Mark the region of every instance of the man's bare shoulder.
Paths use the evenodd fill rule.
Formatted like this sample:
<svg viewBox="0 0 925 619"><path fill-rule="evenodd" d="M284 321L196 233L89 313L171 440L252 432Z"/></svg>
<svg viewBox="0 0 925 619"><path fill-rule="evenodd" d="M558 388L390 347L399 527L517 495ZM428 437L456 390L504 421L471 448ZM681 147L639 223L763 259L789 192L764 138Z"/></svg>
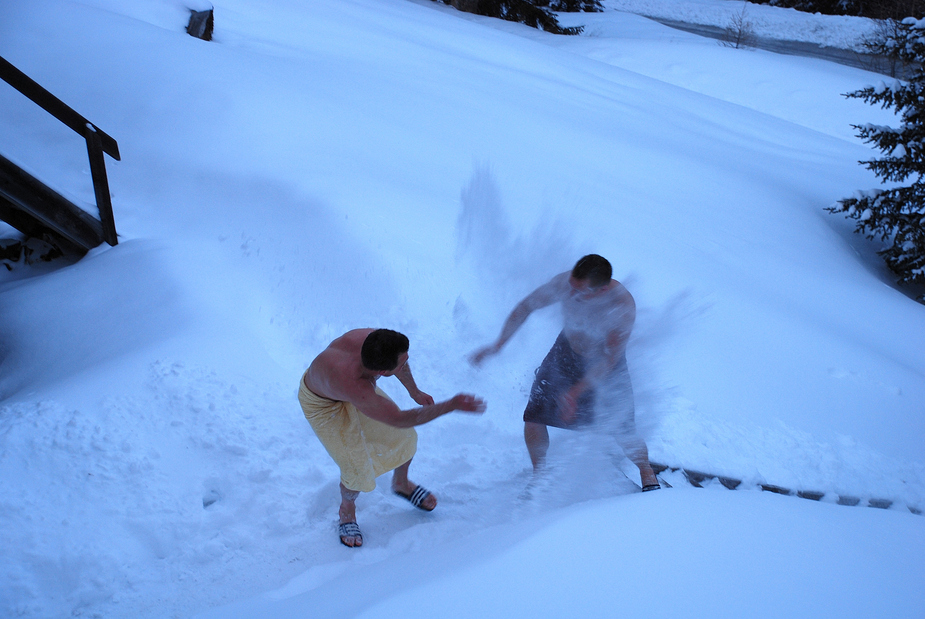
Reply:
<svg viewBox="0 0 925 619"><path fill-rule="evenodd" d="M524 301L534 309L557 303L568 298L570 272L564 272L555 276L532 292Z"/></svg>
<svg viewBox="0 0 925 619"><path fill-rule="evenodd" d="M612 317L617 318L622 322L631 325L635 322L636 312L636 306L634 298L627 288L617 280L612 280L609 296L611 308L609 312Z"/></svg>
<svg viewBox="0 0 925 619"><path fill-rule="evenodd" d="M370 333L376 329L368 328L361 329L354 329L345 333L331 342L328 347L330 349L341 350L347 352L355 352L359 355L363 343Z"/></svg>
<svg viewBox="0 0 925 619"><path fill-rule="evenodd" d="M366 390L373 391L370 382L361 378L358 371L361 365L361 353L362 345L368 335L374 329L354 329L335 339L314 360L306 372L304 381L307 387L320 396L339 401L352 401L357 398L366 396Z"/></svg>
<svg viewBox="0 0 925 619"><path fill-rule="evenodd" d="M566 271L552 277L546 285L557 289L564 292L568 290L569 286L569 280L571 275L571 271Z"/></svg>
<svg viewBox="0 0 925 619"><path fill-rule="evenodd" d="M635 306L635 300L633 296L625 286L620 282L616 280L612 280L611 282L613 298L618 303Z"/></svg>

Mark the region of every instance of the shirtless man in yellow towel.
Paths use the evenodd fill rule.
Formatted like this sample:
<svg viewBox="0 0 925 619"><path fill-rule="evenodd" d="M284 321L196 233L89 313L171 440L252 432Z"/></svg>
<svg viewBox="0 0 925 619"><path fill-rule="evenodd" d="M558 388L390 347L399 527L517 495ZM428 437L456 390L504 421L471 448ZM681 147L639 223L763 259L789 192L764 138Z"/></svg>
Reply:
<svg viewBox="0 0 925 619"><path fill-rule="evenodd" d="M360 492L373 491L376 477L390 470L394 471L391 484L392 490L422 510L431 511L437 506L436 497L424 488L411 482L408 477L410 462L416 451L417 435L413 428L452 411L483 413L486 404L474 395L460 394L439 403L417 387L408 364L409 340L403 334L386 329L355 329L334 340L312 363L300 381L299 400L306 417L318 437L341 470L339 522L338 532L342 544L352 547L362 546L363 538L356 521L356 499ZM402 411L375 383L383 376L395 376L420 407Z"/></svg>

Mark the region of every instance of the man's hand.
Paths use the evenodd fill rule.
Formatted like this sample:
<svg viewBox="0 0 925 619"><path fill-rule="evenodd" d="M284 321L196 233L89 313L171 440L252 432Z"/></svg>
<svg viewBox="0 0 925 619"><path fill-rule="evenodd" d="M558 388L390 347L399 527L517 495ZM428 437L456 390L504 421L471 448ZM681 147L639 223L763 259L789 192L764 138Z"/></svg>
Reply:
<svg viewBox="0 0 925 619"><path fill-rule="evenodd" d="M463 394L461 393L454 396L451 400L451 404L454 410L479 414L483 413L486 409L486 403L479 397L469 394Z"/></svg>
<svg viewBox="0 0 925 619"><path fill-rule="evenodd" d="M576 419L577 413L578 401L586 388L583 383L578 383L560 396L559 401L560 419L564 422L568 424L572 423Z"/></svg>
<svg viewBox="0 0 925 619"><path fill-rule="evenodd" d="M496 343L489 345L482 348L473 353L469 356L469 360L472 365L478 367L486 358L495 354L500 350L500 346Z"/></svg>
<svg viewBox="0 0 925 619"><path fill-rule="evenodd" d="M409 394L415 402L419 405L423 406L432 405L435 403L434 398L428 394L418 389L415 394Z"/></svg>

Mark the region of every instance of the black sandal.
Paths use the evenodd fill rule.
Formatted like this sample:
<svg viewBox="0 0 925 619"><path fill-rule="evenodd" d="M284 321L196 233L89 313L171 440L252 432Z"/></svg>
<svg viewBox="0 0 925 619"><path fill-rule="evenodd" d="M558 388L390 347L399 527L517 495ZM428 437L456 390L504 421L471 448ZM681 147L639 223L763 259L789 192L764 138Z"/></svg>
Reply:
<svg viewBox="0 0 925 619"><path fill-rule="evenodd" d="M342 523L338 525L338 533L342 544L349 547L360 547L363 543L363 537L357 522L350 522L346 523ZM345 542L345 537L353 537L355 541L354 545L350 545Z"/></svg>
<svg viewBox="0 0 925 619"><path fill-rule="evenodd" d="M431 495L431 492L419 485L410 494L406 494L397 490L392 490L395 494L409 501L413 506L428 512L433 510L433 508L429 509L423 506L423 502Z"/></svg>

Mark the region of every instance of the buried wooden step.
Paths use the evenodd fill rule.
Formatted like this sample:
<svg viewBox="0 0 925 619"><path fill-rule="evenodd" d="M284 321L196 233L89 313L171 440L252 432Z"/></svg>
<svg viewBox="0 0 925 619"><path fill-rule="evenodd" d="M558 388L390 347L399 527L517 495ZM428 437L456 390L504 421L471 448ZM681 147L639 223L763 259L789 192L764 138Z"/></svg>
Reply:
<svg viewBox="0 0 925 619"><path fill-rule="evenodd" d="M703 487L702 483L707 480L712 478L715 476L704 473L688 469L682 469L682 471L689 483L695 487L699 488Z"/></svg>
<svg viewBox="0 0 925 619"><path fill-rule="evenodd" d="M742 482L736 479L679 467L674 467L659 463L651 462L652 469L658 474L668 471L673 473L680 471L691 485L698 488L703 488L703 482L717 478L724 487L734 490L739 487ZM770 492L786 496L797 496L801 498L818 501L826 496L826 492L807 490L793 491L787 488L771 484L759 484L759 488L763 491ZM865 501L866 506L882 509L889 509L895 504L891 499L873 498ZM837 495L836 503L839 505L856 506L861 504L862 498L849 495ZM923 510L917 506L906 504L906 508L914 515L923 515Z"/></svg>
<svg viewBox="0 0 925 619"><path fill-rule="evenodd" d="M780 494L786 496L790 496L793 492L789 489L774 485L770 484L761 484L760 488L764 491Z"/></svg>
<svg viewBox="0 0 925 619"><path fill-rule="evenodd" d="M104 233L101 223L86 212L5 157L0 156L0 218L28 237L45 240L59 249L63 254L81 256L104 241Z"/></svg>

